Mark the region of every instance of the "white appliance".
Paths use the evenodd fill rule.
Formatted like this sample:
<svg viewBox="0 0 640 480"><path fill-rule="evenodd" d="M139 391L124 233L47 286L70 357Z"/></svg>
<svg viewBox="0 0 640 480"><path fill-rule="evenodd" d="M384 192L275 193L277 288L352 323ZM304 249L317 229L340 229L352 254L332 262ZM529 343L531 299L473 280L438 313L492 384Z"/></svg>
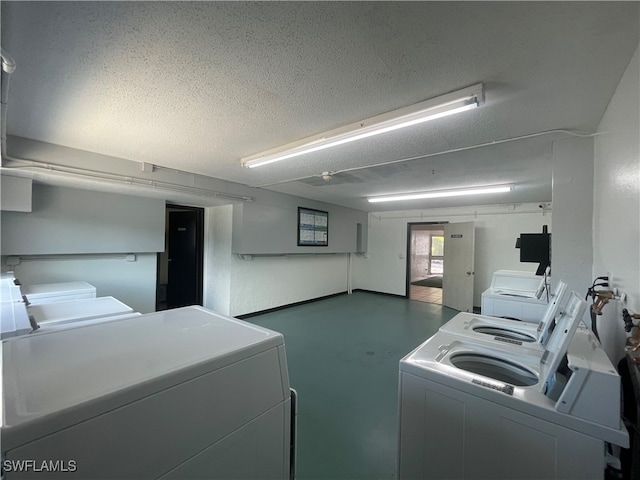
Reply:
<svg viewBox="0 0 640 480"><path fill-rule="evenodd" d="M0 303L11 302L23 302L24 300L22 296L21 289L19 285L7 283L0 283Z"/></svg>
<svg viewBox="0 0 640 480"><path fill-rule="evenodd" d="M93 319L128 313L133 313L133 309L113 297L99 297L84 299L74 300L63 302L32 305L27 307L28 313L38 325L53 324L62 324L82 320Z"/></svg>
<svg viewBox="0 0 640 480"><path fill-rule="evenodd" d="M2 446L6 480L22 478L119 478L136 479L163 478L288 479L290 470L291 399L283 336L277 333L197 307L185 307L140 316L132 320L111 321L55 332L18 337L3 341L3 399ZM59 461L55 470L18 472L19 460L31 460L36 467L47 461Z"/></svg>
<svg viewBox="0 0 640 480"><path fill-rule="evenodd" d="M6 302L0 302L0 339L2 339L27 334L33 331L33 326L28 315L25 303L21 302L14 302L8 301Z"/></svg>
<svg viewBox="0 0 640 480"><path fill-rule="evenodd" d="M23 300L19 283L14 278L12 273L2 273L0 280L0 339L8 338L14 336L26 334L33 331L33 326L30 320L27 312L26 305Z"/></svg>
<svg viewBox="0 0 640 480"><path fill-rule="evenodd" d="M128 313L123 313L93 318L76 319L69 321L55 321L45 322L39 325L37 329L30 333L33 335L38 335L55 331L81 327L101 323L120 320L130 319L134 319L141 316L142 314L138 312L130 312Z"/></svg>
<svg viewBox="0 0 640 480"><path fill-rule="evenodd" d="M451 479L491 478L496 479L526 478L531 479L603 479L605 466L605 441L624 447L628 446L628 434L620 419L619 377L595 337L587 329L574 336L570 329L576 328L587 305L574 294L562 313L542 355L467 337L439 332L400 361L398 479L446 478Z"/></svg>
<svg viewBox="0 0 640 480"><path fill-rule="evenodd" d="M0 302L22 302L23 300L20 283L14 278L13 272L8 272L0 274Z"/></svg>
<svg viewBox="0 0 640 480"><path fill-rule="evenodd" d="M498 317L508 317L523 321L536 322L542 317L547 306L548 300L546 294L545 276L540 276L526 272L506 270L497 270L492 276L491 286L482 293L481 304L481 314Z"/></svg>
<svg viewBox="0 0 640 480"><path fill-rule="evenodd" d="M15 272L11 271L7 272L4 272L0 273L0 285L10 284L14 285L19 283L15 277Z"/></svg>
<svg viewBox="0 0 640 480"><path fill-rule="evenodd" d="M79 299L92 298L96 298L96 288L92 285L86 282L67 282L31 285L27 286L22 286L22 293L27 299L29 304L33 305L46 303L61 302Z"/></svg>
<svg viewBox="0 0 640 480"><path fill-rule="evenodd" d="M534 350L542 353L554 327L556 318L559 313L567 303L569 295L566 296L567 284L559 280L557 287L551 295L543 315L535 322L524 322L508 319L462 312L458 314L441 327L438 331L470 337L470 339L489 340L504 344L515 345Z"/></svg>

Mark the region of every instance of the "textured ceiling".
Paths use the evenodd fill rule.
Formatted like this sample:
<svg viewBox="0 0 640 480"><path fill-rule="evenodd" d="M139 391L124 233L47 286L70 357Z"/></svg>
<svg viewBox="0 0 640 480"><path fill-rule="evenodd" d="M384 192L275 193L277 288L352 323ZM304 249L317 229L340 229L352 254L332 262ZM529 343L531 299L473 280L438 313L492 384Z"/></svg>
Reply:
<svg viewBox="0 0 640 480"><path fill-rule="evenodd" d="M555 134L477 148L468 147L556 129L593 133L639 41L640 17L639 2L18 2L2 1L2 46L18 64L11 81L7 127L8 134L140 162L145 162L366 210L464 204L465 200L370 208L363 199L366 195L509 182L518 186L510 197L489 197L482 203L509 203L551 200L551 141L567 135ZM480 82L486 86L486 102L480 109L257 169L243 169L239 159L243 157ZM321 172L336 173L329 182L320 179Z"/></svg>

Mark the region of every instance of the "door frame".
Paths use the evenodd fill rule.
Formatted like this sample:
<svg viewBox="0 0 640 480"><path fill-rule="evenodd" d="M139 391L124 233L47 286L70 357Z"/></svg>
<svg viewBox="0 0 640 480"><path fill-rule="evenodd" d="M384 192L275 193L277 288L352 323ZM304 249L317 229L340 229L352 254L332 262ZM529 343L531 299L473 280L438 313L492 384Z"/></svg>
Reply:
<svg viewBox="0 0 640 480"><path fill-rule="evenodd" d="M167 236L168 220L168 212L177 210L182 211L192 211L196 213L196 243L195 247L196 251L196 303L202 306L204 297L203 292L204 260L204 229L205 209L202 207L194 207L167 203L165 206L165 247L164 252L157 252L157 259L156 284L156 311L158 311L160 300L159 294L160 280L159 278L161 265L161 257L162 253L168 252L168 240Z"/></svg>
<svg viewBox="0 0 640 480"><path fill-rule="evenodd" d="M413 226L424 226L428 225L433 226L444 225L450 223L449 221L434 221L430 222L407 222L406 249L406 261L405 284L405 298L410 299L411 270L411 235ZM444 279L444 272L443 277Z"/></svg>

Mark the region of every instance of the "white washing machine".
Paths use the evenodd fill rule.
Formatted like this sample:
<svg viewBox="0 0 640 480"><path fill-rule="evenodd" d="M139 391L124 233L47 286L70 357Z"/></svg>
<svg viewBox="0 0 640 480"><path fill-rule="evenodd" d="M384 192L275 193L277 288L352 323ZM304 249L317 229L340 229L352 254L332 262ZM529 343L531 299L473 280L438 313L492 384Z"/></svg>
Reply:
<svg viewBox="0 0 640 480"><path fill-rule="evenodd" d="M590 332L574 336L570 330L580 322L586 303L574 296L560 317L543 354L528 352L444 332L438 333L400 361L399 406L399 479L426 479L436 478L459 479L489 478L494 479L603 479L605 466L605 441L623 447L628 446L628 434L620 419L619 377L599 343Z"/></svg>
<svg viewBox="0 0 640 480"><path fill-rule="evenodd" d="M113 478L139 479L160 478L288 479L290 470L291 399L283 335L197 307L185 307L140 316L134 319L98 323L90 326L12 338L2 342L2 448L4 479Z"/></svg>
<svg viewBox="0 0 640 480"><path fill-rule="evenodd" d="M459 335L466 336L471 339L484 340L490 340L504 344L515 345L537 351L541 353L544 349L552 331L555 327L555 322L558 315L568 303L570 297L577 297L576 293L566 294L567 287L566 283L559 281L542 316L535 322L523 322L514 320L462 312L458 314L441 327L439 331Z"/></svg>
<svg viewBox="0 0 640 480"><path fill-rule="evenodd" d="M61 302L80 299L91 298L96 298L96 288L92 285L86 282L63 282L59 283L39 284L22 286L22 294L26 297L29 304L32 305L48 303Z"/></svg>
<svg viewBox="0 0 640 480"><path fill-rule="evenodd" d="M497 270L492 276L492 282L490 287L482 293L481 302L481 314L491 316L512 318L523 321L536 322L543 314L549 300L546 295L549 278L526 272L506 270Z"/></svg>
<svg viewBox="0 0 640 480"><path fill-rule="evenodd" d="M74 300L63 302L32 305L27 307L28 313L38 325L43 326L47 324L61 324L73 322L80 320L94 319L123 314L133 313L133 309L113 297L99 297L84 299Z"/></svg>
<svg viewBox="0 0 640 480"><path fill-rule="evenodd" d="M7 276L0 281L0 296L1 314L0 335L1 339L28 334L46 332L101 322L135 317L141 315L121 302L111 297L102 297L98 299L89 299L81 302L69 301L51 306L44 304L37 306L27 306L23 299L22 291L23 287L11 277Z"/></svg>

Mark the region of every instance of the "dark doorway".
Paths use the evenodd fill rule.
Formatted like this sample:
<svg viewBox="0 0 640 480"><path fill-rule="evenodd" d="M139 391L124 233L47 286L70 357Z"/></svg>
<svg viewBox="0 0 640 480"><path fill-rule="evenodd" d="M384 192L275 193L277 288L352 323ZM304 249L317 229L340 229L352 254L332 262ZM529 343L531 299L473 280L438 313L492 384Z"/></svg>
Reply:
<svg viewBox="0 0 640 480"><path fill-rule="evenodd" d="M195 207L188 207L173 205L166 205L166 235L165 252L158 254L158 284L156 306L157 311L191 305L202 305L204 222L204 209Z"/></svg>

